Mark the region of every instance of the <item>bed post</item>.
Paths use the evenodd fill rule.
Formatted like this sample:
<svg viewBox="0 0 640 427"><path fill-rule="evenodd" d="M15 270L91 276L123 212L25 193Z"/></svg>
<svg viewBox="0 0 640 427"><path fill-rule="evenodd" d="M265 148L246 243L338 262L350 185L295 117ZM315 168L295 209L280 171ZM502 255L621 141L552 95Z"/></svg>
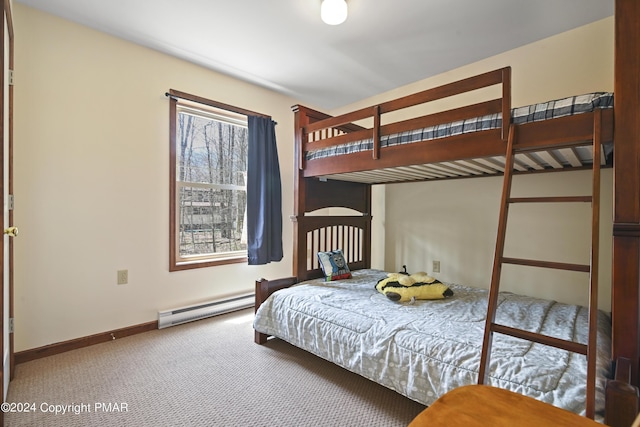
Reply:
<svg viewBox="0 0 640 427"><path fill-rule="evenodd" d="M606 393L605 422L607 425L615 427L629 427L635 418L638 411L638 392L636 387L630 385L631 364L629 359L621 357L617 361L613 380L607 380Z"/></svg>
<svg viewBox="0 0 640 427"><path fill-rule="evenodd" d="M263 278L260 279L255 282L255 309L256 313L262 303L273 293L278 290L286 288L291 286L297 282L297 278L293 277L279 279L270 281ZM258 332L254 330L254 342L258 344L266 344L269 335Z"/></svg>
<svg viewBox="0 0 640 427"><path fill-rule="evenodd" d="M607 401L607 415L605 421L608 425L628 426L633 422L634 414L625 419L615 416L615 412L634 413L638 412L638 375L640 359L640 316L639 312L640 290L640 67L640 3L636 0L615 0L615 8L614 111L615 142L614 157L614 190L612 284L612 357L616 370L624 368L626 373L607 383L607 398L613 398L613 402ZM620 386L619 381L629 381L631 386L621 399L614 387ZM635 403L631 411L624 411L624 404ZM621 406L615 409L618 400Z"/></svg>
<svg viewBox="0 0 640 427"><path fill-rule="evenodd" d="M261 278L255 282L255 304L254 308L256 313L260 305L265 301L268 287L268 280ZM254 342L258 344L265 344L267 341L268 335L260 333L254 330Z"/></svg>
<svg viewBox="0 0 640 427"><path fill-rule="evenodd" d="M508 140L510 124L511 124L511 67L506 67L502 69L502 134L501 132L502 140L506 143Z"/></svg>
<svg viewBox="0 0 640 427"><path fill-rule="evenodd" d="M300 235L300 225L299 220L305 215L304 202L306 194L306 188L303 174L304 158L304 153L303 142L307 136L304 134L306 126L309 124L309 118L306 113L306 108L295 104L292 108L294 115L294 144L295 148L294 175L294 213L291 217L293 224L293 275L299 278L299 272L306 271L306 257L302 255L306 253L301 247L303 240Z"/></svg>

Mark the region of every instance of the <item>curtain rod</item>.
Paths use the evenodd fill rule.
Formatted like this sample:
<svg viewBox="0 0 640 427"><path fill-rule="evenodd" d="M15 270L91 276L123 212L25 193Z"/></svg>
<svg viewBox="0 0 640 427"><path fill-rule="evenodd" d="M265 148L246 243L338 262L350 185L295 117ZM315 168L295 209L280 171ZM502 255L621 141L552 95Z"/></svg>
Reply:
<svg viewBox="0 0 640 427"><path fill-rule="evenodd" d="M244 109L230 105L189 94L171 89L164 93L166 97L177 99L175 100L181 99L205 105L226 110L229 111L248 116L257 116L272 119L271 115L268 115Z"/></svg>

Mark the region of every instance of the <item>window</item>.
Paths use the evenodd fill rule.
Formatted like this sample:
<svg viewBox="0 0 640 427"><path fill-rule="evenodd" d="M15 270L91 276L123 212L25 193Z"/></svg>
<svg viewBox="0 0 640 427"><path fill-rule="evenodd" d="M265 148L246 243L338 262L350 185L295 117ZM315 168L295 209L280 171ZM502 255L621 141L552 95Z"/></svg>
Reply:
<svg viewBox="0 0 640 427"><path fill-rule="evenodd" d="M245 225L246 213L246 183L248 136L247 125L247 115L240 109L172 90L170 94L170 117L170 271L247 261L247 251Z"/></svg>

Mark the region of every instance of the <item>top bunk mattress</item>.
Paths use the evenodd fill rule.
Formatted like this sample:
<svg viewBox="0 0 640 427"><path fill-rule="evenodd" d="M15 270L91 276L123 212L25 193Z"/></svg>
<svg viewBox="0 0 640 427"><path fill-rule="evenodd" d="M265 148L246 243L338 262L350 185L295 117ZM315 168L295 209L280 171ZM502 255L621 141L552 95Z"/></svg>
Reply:
<svg viewBox="0 0 640 427"><path fill-rule="evenodd" d="M613 108L613 93L607 92L594 92L592 93L569 97L511 109L511 124L525 124L594 111L599 108ZM502 128L502 113L487 115L423 128L394 134L380 136L380 146L385 147L441 138L486 130ZM373 149L373 140L371 138L305 152L306 160L312 160L365 151Z"/></svg>
<svg viewBox="0 0 640 427"><path fill-rule="evenodd" d="M454 296L443 300L419 301L411 305L394 303L375 290L374 285L388 273L377 270L356 270L352 279L329 282L317 279L275 292L257 310L254 325L256 331L275 336L428 406L446 392L460 386L477 383L487 305L488 290L450 284ZM496 333L490 361L490 384L518 392L577 413L584 414L586 393L586 358L582 355ZM496 321L507 326L514 326L560 338L586 343L587 338L588 310L584 307L502 292L499 299ZM598 322L598 353L596 410L602 413L604 409L604 379L609 373L611 330L610 318L601 311Z"/></svg>

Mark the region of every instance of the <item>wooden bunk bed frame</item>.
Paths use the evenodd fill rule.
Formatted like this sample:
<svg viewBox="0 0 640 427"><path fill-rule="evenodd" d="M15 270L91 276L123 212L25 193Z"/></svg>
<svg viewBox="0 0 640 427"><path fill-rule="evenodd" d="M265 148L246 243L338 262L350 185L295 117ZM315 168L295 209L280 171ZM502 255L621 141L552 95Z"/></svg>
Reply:
<svg viewBox="0 0 640 427"><path fill-rule="evenodd" d="M497 174L501 173L497 158L505 156L511 106L510 68L504 68L336 117L301 106L295 106L295 134L294 225L293 276L272 281L263 279L256 282L256 310L272 292L305 280L323 277L314 254L319 251L342 248L352 269L371 268L371 184ZM629 427L638 412L638 381L640 342L640 26L640 4L634 0L616 0L615 19L615 58L614 109L557 118L517 126L517 146L541 153L591 144L597 128L602 144L616 143L613 153L614 187L612 289L612 366L615 377L608 381L606 389L606 425ZM445 123L500 111L503 119L501 128L396 146L380 147L381 136L440 123ZM494 85L501 87L501 97L439 113L423 115L406 120L383 124L382 114ZM308 151L369 138L373 140L372 149L342 156L307 160L304 155ZM314 210L343 206L358 211L359 215L341 216L308 215ZM580 159L580 164L553 166L556 170L591 168ZM266 343L267 335L255 332L256 343ZM374 123L368 129L356 123L367 119Z"/></svg>

